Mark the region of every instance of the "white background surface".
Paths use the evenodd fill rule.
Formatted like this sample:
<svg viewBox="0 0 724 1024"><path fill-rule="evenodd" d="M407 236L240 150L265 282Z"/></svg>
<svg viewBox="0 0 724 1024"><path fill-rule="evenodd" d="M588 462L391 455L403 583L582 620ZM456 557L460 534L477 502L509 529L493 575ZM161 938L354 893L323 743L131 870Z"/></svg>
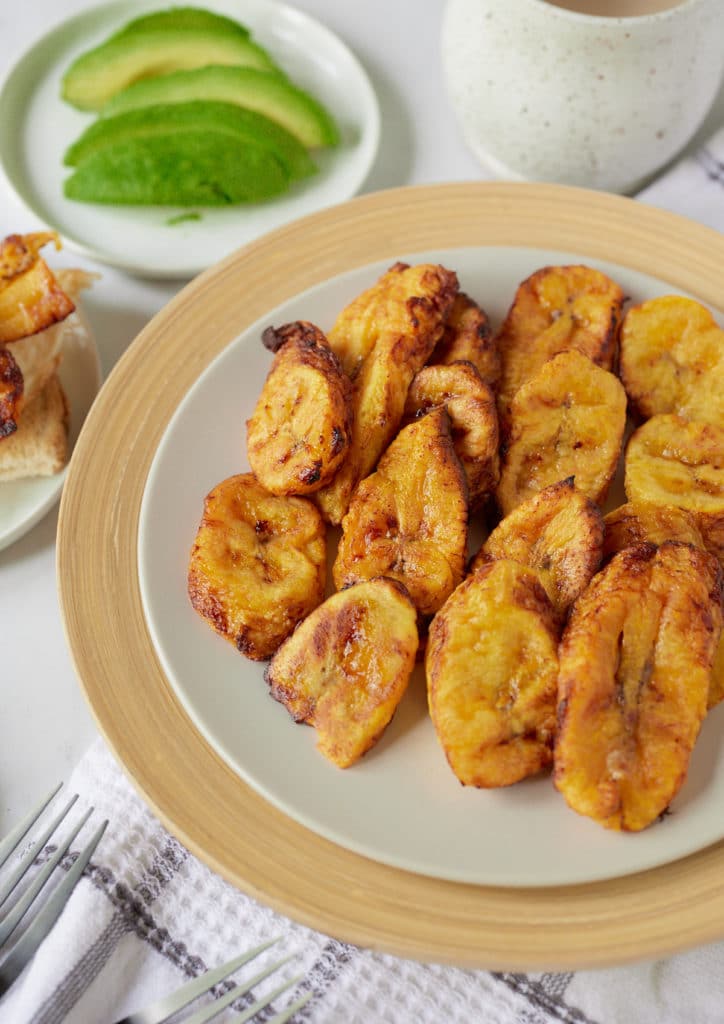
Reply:
<svg viewBox="0 0 724 1024"><path fill-rule="evenodd" d="M78 685L63 634L55 587L55 551L57 508L23 538L0 555L0 833L43 791L58 779L66 778L95 735L95 727ZM443 0L299 0L296 6L324 22L355 51L370 75L382 106L381 151L362 191L374 191L399 185L489 178L465 148L444 91L439 56L439 37ZM83 304L98 341L105 374L146 323L186 282L149 282L84 260L83 267L103 273ZM91 5L81 0L38 0L21 4L0 0L0 76L38 36L60 20ZM17 204L9 192L0 184L0 233L24 232L44 227ZM724 89L697 138L724 123ZM76 265L79 259L66 251L53 257L53 265Z"/></svg>

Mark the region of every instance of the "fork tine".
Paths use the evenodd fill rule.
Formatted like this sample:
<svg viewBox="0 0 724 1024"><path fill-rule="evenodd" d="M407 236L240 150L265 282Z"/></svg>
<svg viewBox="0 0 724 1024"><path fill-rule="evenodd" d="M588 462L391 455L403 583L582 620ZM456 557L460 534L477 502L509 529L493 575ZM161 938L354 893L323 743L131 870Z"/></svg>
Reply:
<svg viewBox="0 0 724 1024"><path fill-rule="evenodd" d="M195 978L170 995L159 1000L143 1010L137 1011L115 1022L115 1024L160 1024L177 1011L248 962L280 940L276 938L250 950L234 959ZM245 990L237 989L235 997L241 996Z"/></svg>
<svg viewBox="0 0 724 1024"><path fill-rule="evenodd" d="M0 997L6 992L22 972L56 922L97 846L108 824L107 820L100 825L87 845L79 855L60 885L56 887L41 910L7 957L0 965Z"/></svg>
<svg viewBox="0 0 724 1024"><path fill-rule="evenodd" d="M0 907L2 905L28 870L46 844L51 835L55 832L78 798L76 793L57 816L46 828L23 857L17 867L0 888Z"/></svg>
<svg viewBox="0 0 724 1024"><path fill-rule="evenodd" d="M228 1024L245 1024L261 1010L269 1006L277 996L300 981L304 975L300 975L280 985L274 990L261 998L238 1015L232 1018ZM280 1023L287 1020L303 1005L310 999L313 993L309 992L294 1004L278 1014L266 1024ZM184 1024L195 1024L192 1019L184 1022Z"/></svg>
<svg viewBox="0 0 724 1024"><path fill-rule="evenodd" d="M184 1020L183 1024L205 1024L232 1003L246 994L256 985L277 970L291 958L287 957L260 972L252 978L235 987L212 1003L197 1010ZM295 978L291 981L283 983L275 992L258 1001L253 1010L248 1007L241 1016L240 1020L247 1020L270 1002L280 992L296 984L299 978Z"/></svg>
<svg viewBox="0 0 724 1024"><path fill-rule="evenodd" d="M0 918L0 948L5 943L27 911L61 859L67 851L92 813L92 809L89 809L53 855L38 873L31 884L12 908L4 917Z"/></svg>
<svg viewBox="0 0 724 1024"><path fill-rule="evenodd" d="M62 781L22 820L0 842L0 867L2 867L9 857L41 815L50 802L62 787Z"/></svg>

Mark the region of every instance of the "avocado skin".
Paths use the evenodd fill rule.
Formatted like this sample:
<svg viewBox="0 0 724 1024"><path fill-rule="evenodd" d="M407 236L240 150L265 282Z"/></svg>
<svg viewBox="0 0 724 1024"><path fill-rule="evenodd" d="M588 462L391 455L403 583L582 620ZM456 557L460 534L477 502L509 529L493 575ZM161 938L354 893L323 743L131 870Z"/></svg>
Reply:
<svg viewBox="0 0 724 1024"><path fill-rule="evenodd" d="M119 144L128 139L142 139L174 133L201 130L233 137L241 143L246 143L270 150L287 171L290 181L309 176L316 171L316 166L307 150L297 139L278 124L261 115L233 104L210 101L191 101L187 103L149 106L130 110L113 117L95 120L65 153L64 162L67 166L76 166L83 163L92 154L112 144Z"/></svg>
<svg viewBox="0 0 724 1024"><path fill-rule="evenodd" d="M276 66L266 51L242 33L234 33L224 28L203 28L158 26L135 31L121 31L97 47L84 53L73 62L61 80L61 96L65 101L81 110L98 111L116 93L138 80L178 69L198 68L208 65L246 65L267 70L275 70Z"/></svg>
<svg viewBox="0 0 724 1024"><path fill-rule="evenodd" d="M249 144L241 144L231 137L199 130L139 139L131 139L107 146L88 157L64 183L64 193L67 198L88 202L122 205L219 206L258 201L274 197L287 189L290 179L285 168L269 150Z"/></svg>
<svg viewBox="0 0 724 1024"><path fill-rule="evenodd" d="M230 102L255 111L279 123L309 148L336 146L339 142L339 131L330 113L310 94L292 84L282 73L246 67L218 65L177 71L136 82L116 94L101 110L102 117L112 116L128 110L151 105L200 100Z"/></svg>

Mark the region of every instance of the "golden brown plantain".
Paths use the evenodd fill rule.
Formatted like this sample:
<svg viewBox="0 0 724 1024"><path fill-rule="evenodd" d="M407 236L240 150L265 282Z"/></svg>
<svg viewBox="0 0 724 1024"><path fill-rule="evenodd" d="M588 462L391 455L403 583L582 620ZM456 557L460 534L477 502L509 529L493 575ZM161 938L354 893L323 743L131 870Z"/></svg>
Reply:
<svg viewBox="0 0 724 1024"><path fill-rule="evenodd" d="M604 519L605 530L603 555L605 559L629 546L646 542L659 545L668 540L677 541L705 550L706 546L693 514L685 509L670 505L657 505L643 500L625 504L607 514ZM709 691L708 708L712 708L724 698L724 633L720 638L714 662Z"/></svg>
<svg viewBox="0 0 724 1024"><path fill-rule="evenodd" d="M625 455L625 491L629 501L649 501L654 503L675 505L692 513L708 549L724 563L724 428L708 423L688 421L671 413L652 417L634 432L627 445Z"/></svg>
<svg viewBox="0 0 724 1024"><path fill-rule="evenodd" d="M620 286L598 270L582 265L565 266L551 266L540 269L520 284L511 307L497 335L496 342L502 363L502 373L499 388L499 409L502 419L507 421L510 404L521 385L538 373L544 363L564 350L575 350L587 356L598 365L609 371L615 365L616 341L624 297Z"/></svg>
<svg viewBox="0 0 724 1024"><path fill-rule="evenodd" d="M276 354L251 418L247 422L247 452L251 469L261 484L273 494L307 494L317 490L331 480L347 453L351 434L351 385L321 330L309 322L297 321L276 329L268 327L263 336L264 344Z"/></svg>
<svg viewBox="0 0 724 1024"><path fill-rule="evenodd" d="M555 614L535 571L515 562L500 559L482 567L459 586L431 622L426 655L426 667L429 708L437 736L453 772L463 784L487 788L510 785L546 768L552 761L555 720L558 633Z"/></svg>
<svg viewBox="0 0 724 1024"><path fill-rule="evenodd" d="M56 248L60 248L59 238L55 232L43 232L8 236L0 242L0 344L12 342L36 333L65 318L75 309L74 303L61 287L56 278L39 254L39 249L53 241Z"/></svg>
<svg viewBox="0 0 724 1024"><path fill-rule="evenodd" d="M715 558L690 545L667 541L659 547L647 544L628 547L613 557L575 604L560 646L558 733L555 750L555 783L571 808L611 829L638 831L655 821L665 810L685 780L689 759L706 710L712 665L722 620L722 576Z"/></svg>
<svg viewBox="0 0 724 1024"><path fill-rule="evenodd" d="M326 574L326 543L324 525L316 507L306 498L274 496L265 491L251 474L240 474L224 480L206 496L203 515L191 553L188 574L188 592L193 607L218 632L249 658L260 660L270 657L299 622L323 600Z"/></svg>
<svg viewBox="0 0 724 1024"><path fill-rule="evenodd" d="M23 399L24 385L22 373L14 357L9 349L0 347L0 440L15 432L17 428L17 420L23 406Z"/></svg>
<svg viewBox="0 0 724 1024"><path fill-rule="evenodd" d="M404 410L406 395L413 377L424 365L441 335L458 287L456 274L438 265L424 264L413 266L395 264L377 283L352 302L340 315L328 335L329 343L352 382L352 437L348 455L331 483L317 492L315 499L327 522L338 525L346 512L353 492L358 483L373 470L380 456L397 432Z"/></svg>
<svg viewBox="0 0 724 1024"><path fill-rule="evenodd" d="M456 296L446 323L443 335L429 358L429 365L447 365L454 362L465 361L473 364L484 381L493 389L497 387L500 378L501 368L500 358L488 317L481 307L465 293L460 292Z"/></svg>
<svg viewBox="0 0 724 1024"><path fill-rule="evenodd" d="M491 389L481 378L475 367L470 362L455 362L447 365L427 365L416 375L408 391L403 422L409 422L436 407L444 406L449 414L453 444L466 477L471 508L479 507L497 484L499 476L499 434L495 397Z"/></svg>
<svg viewBox="0 0 724 1024"><path fill-rule="evenodd" d="M620 330L620 376L635 411L645 419L657 414L674 413L686 419L710 421L724 428L724 332L716 323L710 311L696 301L680 296L668 295L647 301L628 310Z"/></svg>
<svg viewBox="0 0 724 1024"><path fill-rule="evenodd" d="M579 352L569 351L558 355L543 365L536 375L519 389L510 407L510 427L504 442L504 455L496 497L503 516L507 515L522 502L548 485L573 476L577 489L599 504L603 501L615 473L620 454L626 419L626 396L620 381L611 373L601 368Z"/></svg>
<svg viewBox="0 0 724 1024"><path fill-rule="evenodd" d="M273 697L285 705L294 719L314 726L318 735L318 748L328 759L341 768L349 767L377 742L391 719L407 687L415 662L418 640L415 607L403 587L394 580L380 578L360 583L333 595L306 618L275 654L265 673Z"/></svg>
<svg viewBox="0 0 724 1024"><path fill-rule="evenodd" d="M604 530L602 513L596 504L575 488L573 479L569 478L548 486L522 503L495 527L473 561L471 568L475 571L494 559L510 559L535 569L557 614L563 617L573 602L585 588L600 565Z"/></svg>
<svg viewBox="0 0 724 1024"><path fill-rule="evenodd" d="M448 413L440 406L401 430L380 461L376 471L362 482L356 490L342 524L343 531L333 569L334 582L338 590L364 579L386 576L403 583L421 615L433 615L463 578L467 539L467 497L465 479L450 438Z"/></svg>

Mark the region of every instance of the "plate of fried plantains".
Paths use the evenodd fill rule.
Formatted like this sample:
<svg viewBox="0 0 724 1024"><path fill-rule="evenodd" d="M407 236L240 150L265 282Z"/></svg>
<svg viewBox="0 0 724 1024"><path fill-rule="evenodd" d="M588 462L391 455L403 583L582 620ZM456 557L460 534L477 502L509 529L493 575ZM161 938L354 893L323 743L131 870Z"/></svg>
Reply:
<svg viewBox="0 0 724 1024"><path fill-rule="evenodd" d="M411 956L489 967L581 966L652 956L719 935L724 792L722 594L724 539L724 298L717 269L724 243L705 229L627 200L563 187L489 184L402 189L357 200L254 242L187 287L138 337L94 406L64 491L59 534L60 597L83 688L108 740L147 799L184 843L238 885L296 918L341 938ZM81 501L78 465L90 472L103 451L100 503ZM106 544L103 508L113 516L115 544ZM114 621L97 641L88 623Z"/></svg>

